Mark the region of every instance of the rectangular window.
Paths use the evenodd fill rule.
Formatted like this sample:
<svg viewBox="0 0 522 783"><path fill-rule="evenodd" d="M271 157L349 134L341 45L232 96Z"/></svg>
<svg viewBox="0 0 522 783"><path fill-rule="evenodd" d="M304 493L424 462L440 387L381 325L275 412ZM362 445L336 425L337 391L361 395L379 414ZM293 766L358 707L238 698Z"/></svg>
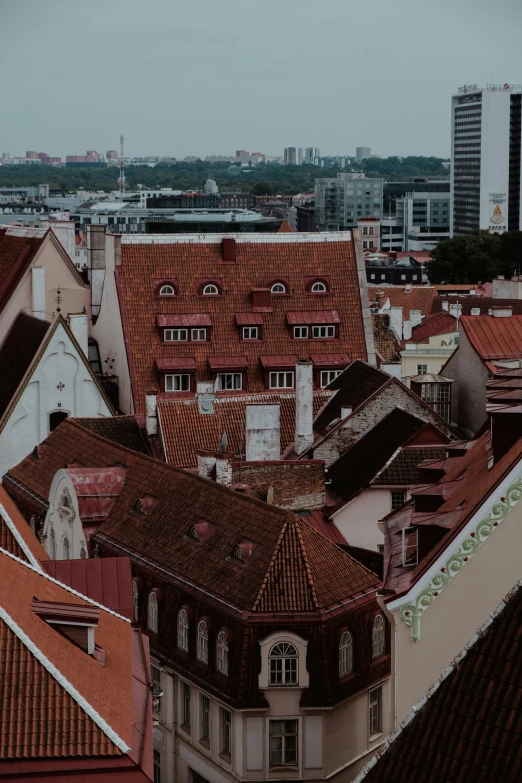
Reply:
<svg viewBox="0 0 522 783"><path fill-rule="evenodd" d="M418 364L417 367L417 375L426 375L428 371L428 368L426 364Z"/></svg>
<svg viewBox="0 0 522 783"><path fill-rule="evenodd" d="M309 330L308 326L294 326L293 335L295 339L307 339Z"/></svg>
<svg viewBox="0 0 522 783"><path fill-rule="evenodd" d="M405 490L391 490L391 507L392 511L403 505L405 498Z"/></svg>
<svg viewBox="0 0 522 783"><path fill-rule="evenodd" d="M270 372L269 377L269 387L272 389L278 389L285 388L292 389L294 386L294 372Z"/></svg>
<svg viewBox="0 0 522 783"><path fill-rule="evenodd" d="M169 342L188 341L188 329L164 329L164 341Z"/></svg>
<svg viewBox="0 0 522 783"><path fill-rule="evenodd" d="M321 372L320 378L321 388L324 388L342 373L342 370L326 370Z"/></svg>
<svg viewBox="0 0 522 783"><path fill-rule="evenodd" d="M363 235L367 235L368 233L368 227L364 226L363 229Z"/></svg>
<svg viewBox="0 0 522 783"><path fill-rule="evenodd" d="M368 233L371 235L375 234L374 233L374 227L369 227Z"/></svg>
<svg viewBox="0 0 522 783"><path fill-rule="evenodd" d="M252 327L243 327L243 340L255 340L259 339L259 331L257 326Z"/></svg>
<svg viewBox="0 0 522 783"><path fill-rule="evenodd" d="M417 565L418 559L418 530L415 528L406 528L401 531L402 539L402 556L403 566Z"/></svg>
<svg viewBox="0 0 522 783"><path fill-rule="evenodd" d="M375 278L375 274L371 274L370 277L373 281Z"/></svg>
<svg viewBox="0 0 522 783"><path fill-rule="evenodd" d="M193 328L191 331L191 340L201 342L207 340L207 330L204 328Z"/></svg>
<svg viewBox="0 0 522 783"><path fill-rule="evenodd" d="M152 686L153 688L153 698L152 702L154 711L159 712L161 708L161 698L162 694L161 681L161 671L158 667L151 663Z"/></svg>
<svg viewBox="0 0 522 783"><path fill-rule="evenodd" d="M365 240L363 240L363 249L367 249L368 247L368 242Z"/></svg>
<svg viewBox="0 0 522 783"><path fill-rule="evenodd" d="M165 392L173 392L190 391L190 374L177 374L175 375L165 375Z"/></svg>
<svg viewBox="0 0 522 783"><path fill-rule="evenodd" d="M182 702L181 706L182 712L182 725L185 730L190 731L191 725L191 686L187 683L182 681L181 686L181 696Z"/></svg>
<svg viewBox="0 0 522 783"><path fill-rule="evenodd" d="M153 750L153 777L154 783L161 783L161 759L160 754L157 750Z"/></svg>
<svg viewBox="0 0 522 783"><path fill-rule="evenodd" d="M218 387L219 390L242 390L242 373L221 373L217 375Z"/></svg>
<svg viewBox="0 0 522 783"><path fill-rule="evenodd" d="M370 739L376 735L382 733L382 688L379 687L369 692L369 729Z"/></svg>
<svg viewBox="0 0 522 783"><path fill-rule="evenodd" d="M280 766L297 766L298 734L298 724L297 720L271 720L269 723L269 762L271 767Z"/></svg>
<svg viewBox="0 0 522 783"><path fill-rule="evenodd" d="M232 733L232 715L230 711L221 707L220 710L221 735L220 750L221 754L227 757L231 757Z"/></svg>
<svg viewBox="0 0 522 783"><path fill-rule="evenodd" d="M312 337L322 339L327 338L331 338L335 336L335 326L331 325L326 326L312 326Z"/></svg>
<svg viewBox="0 0 522 783"><path fill-rule="evenodd" d="M199 738L201 743L209 745L210 743L211 710L211 703L210 698L200 693L200 734Z"/></svg>

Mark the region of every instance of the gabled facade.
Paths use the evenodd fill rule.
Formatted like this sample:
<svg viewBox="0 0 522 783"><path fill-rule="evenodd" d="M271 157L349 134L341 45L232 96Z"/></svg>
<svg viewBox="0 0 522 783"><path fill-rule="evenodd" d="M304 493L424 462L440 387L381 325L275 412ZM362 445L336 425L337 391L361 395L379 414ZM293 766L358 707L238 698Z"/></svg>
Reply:
<svg viewBox="0 0 522 783"><path fill-rule="evenodd" d="M119 379L121 408L128 413L144 413L146 394L153 388L168 399L194 396L197 381L215 381L218 393L285 393L295 389L295 361L312 358L316 372L315 385L321 389L354 358L376 362L360 240L356 232L324 235L284 233L273 235L142 236L106 237L94 262L102 268L92 270L92 295L101 305L93 331L103 355L111 355Z"/></svg>
<svg viewBox="0 0 522 783"><path fill-rule="evenodd" d="M65 418L71 416L111 416L114 411L91 368L87 358L62 317L58 316L52 325L21 312L14 321L0 348L0 373L2 380L0 391L0 476L34 449Z"/></svg>
<svg viewBox="0 0 522 783"><path fill-rule="evenodd" d="M0 342L4 339L13 322L21 311L50 322L61 313L63 317L75 313L90 313L90 292L72 261L52 230L32 229L17 227L0 227Z"/></svg>

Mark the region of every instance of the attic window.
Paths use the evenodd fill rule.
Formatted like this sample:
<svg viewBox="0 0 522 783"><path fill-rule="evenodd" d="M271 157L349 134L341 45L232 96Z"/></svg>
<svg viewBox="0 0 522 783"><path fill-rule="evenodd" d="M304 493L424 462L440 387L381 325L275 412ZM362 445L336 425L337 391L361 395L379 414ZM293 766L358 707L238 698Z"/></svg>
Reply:
<svg viewBox="0 0 522 783"><path fill-rule="evenodd" d="M209 283L204 286L202 290L202 294L205 296L218 296L220 292L219 291L218 287L214 284L213 283Z"/></svg>
<svg viewBox="0 0 522 783"><path fill-rule="evenodd" d="M327 292L327 288L326 284L322 281L317 281L312 284L311 289L310 289L312 293L325 293Z"/></svg>
<svg viewBox="0 0 522 783"><path fill-rule="evenodd" d="M169 284L165 284L160 287L159 291L159 295L162 296L174 296L176 292L173 286Z"/></svg>
<svg viewBox="0 0 522 783"><path fill-rule="evenodd" d="M192 526L190 530L189 535L190 540L194 543L203 543L208 537L212 531L214 525L212 525L204 519L201 519Z"/></svg>
<svg viewBox="0 0 522 783"><path fill-rule="evenodd" d="M272 284L271 289L271 293L274 294L285 294L287 293L287 289L285 284L281 282L276 282Z"/></svg>
<svg viewBox="0 0 522 783"><path fill-rule="evenodd" d="M418 561L418 529L411 527L401 530L402 544L402 562L403 566L408 566L417 565Z"/></svg>
<svg viewBox="0 0 522 783"><path fill-rule="evenodd" d="M151 495L146 494L137 500L135 505L134 510L140 514L146 516L150 513L158 502L158 498L154 497Z"/></svg>
<svg viewBox="0 0 522 783"><path fill-rule="evenodd" d="M250 541L243 541L238 544L234 550L233 554L233 558L237 561L244 565L248 564L253 552L254 548L254 544Z"/></svg>
<svg viewBox="0 0 522 783"><path fill-rule="evenodd" d="M90 605L41 601L33 596L31 608L33 612L54 628L65 637L89 654L94 655L95 651L94 631L98 623L100 612L98 608ZM99 658L104 656L96 656Z"/></svg>

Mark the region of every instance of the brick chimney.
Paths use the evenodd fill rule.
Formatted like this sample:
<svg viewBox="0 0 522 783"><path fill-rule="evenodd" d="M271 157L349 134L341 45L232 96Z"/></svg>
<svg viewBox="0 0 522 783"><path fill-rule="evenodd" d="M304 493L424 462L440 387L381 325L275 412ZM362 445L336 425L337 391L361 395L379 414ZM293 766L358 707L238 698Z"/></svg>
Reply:
<svg viewBox="0 0 522 783"><path fill-rule="evenodd" d="M298 360L295 370L296 412L296 423L294 449L297 455L304 453L314 442L313 423L313 396L312 392L313 376L313 362L306 360Z"/></svg>

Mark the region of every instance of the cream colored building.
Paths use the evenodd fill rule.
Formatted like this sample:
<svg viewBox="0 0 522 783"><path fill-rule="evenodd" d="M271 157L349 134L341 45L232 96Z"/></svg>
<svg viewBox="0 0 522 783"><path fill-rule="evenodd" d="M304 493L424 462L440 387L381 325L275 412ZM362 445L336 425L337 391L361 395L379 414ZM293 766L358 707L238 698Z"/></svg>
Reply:
<svg viewBox="0 0 522 783"><path fill-rule="evenodd" d="M436 375L440 374L441 369L451 356L457 347L460 333L456 330L431 336L426 341L418 342L408 341L400 353L401 359L401 373L403 378L407 379L419 375L431 374Z"/></svg>

